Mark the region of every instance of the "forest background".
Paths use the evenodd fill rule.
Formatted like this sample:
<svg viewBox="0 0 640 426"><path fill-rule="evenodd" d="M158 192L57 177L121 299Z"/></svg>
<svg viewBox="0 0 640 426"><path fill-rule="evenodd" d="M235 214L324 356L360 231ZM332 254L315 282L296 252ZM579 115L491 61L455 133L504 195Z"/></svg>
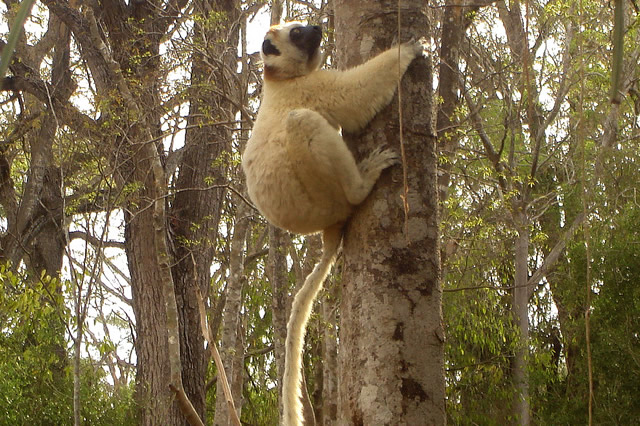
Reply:
<svg viewBox="0 0 640 426"><path fill-rule="evenodd" d="M233 418L201 327L201 312L220 351L235 409L244 425L277 425L287 312L292 296L320 253L319 237L298 237L270 227L247 200L239 160L258 106L261 87L259 42L270 21L301 19L324 24L326 65L341 68L358 63L400 39L425 38L429 55L412 66L402 84L402 103L395 102L361 135L350 137L358 157L382 141L405 151L404 166L387 173L347 229L343 251L311 318L305 354L306 424L384 424L385 415L398 424L429 412L428 424L631 424L640 417L640 74L640 33L637 2L618 0L619 20L614 20L614 2L559 0L324 1L152 0L45 0L34 5L0 91L0 424L185 424L186 407L170 401L188 401L206 424L227 425ZM4 49L19 3L6 0L1 7ZM613 27L620 29L623 44L614 45ZM611 77L613 63L619 64L620 80Z"/></svg>

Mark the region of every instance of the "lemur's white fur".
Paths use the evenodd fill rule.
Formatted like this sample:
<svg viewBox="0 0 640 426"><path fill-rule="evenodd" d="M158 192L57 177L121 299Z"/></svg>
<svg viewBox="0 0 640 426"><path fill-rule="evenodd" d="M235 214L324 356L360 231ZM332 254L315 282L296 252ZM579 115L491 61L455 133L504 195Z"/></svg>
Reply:
<svg viewBox="0 0 640 426"><path fill-rule="evenodd" d="M249 195L262 214L273 224L288 231L305 234L323 231L323 256L295 297L287 329L285 368L283 384L284 426L302 425L301 381L302 353L306 325L316 296L333 263L342 238L342 227L354 208L366 198L383 170L397 162L397 155L390 149L377 149L358 165L339 133L340 128L351 133L360 130L393 98L397 85L399 60L400 71L404 73L411 61L422 53L422 45L413 41L390 49L359 66L345 71L319 70L321 29L296 22L290 22L270 29L266 35L262 51L265 70L262 102L242 160Z"/></svg>

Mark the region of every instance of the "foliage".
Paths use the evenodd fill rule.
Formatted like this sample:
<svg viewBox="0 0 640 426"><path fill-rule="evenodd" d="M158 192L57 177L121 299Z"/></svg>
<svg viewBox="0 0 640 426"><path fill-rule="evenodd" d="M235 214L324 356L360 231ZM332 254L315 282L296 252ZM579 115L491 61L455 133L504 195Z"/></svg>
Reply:
<svg viewBox="0 0 640 426"><path fill-rule="evenodd" d="M511 400L511 388L505 385L509 377L510 356L514 350L513 344L516 331L511 324L510 316L499 293L493 290L450 291L446 293L443 301L447 336L446 347L447 395L447 414L451 424L502 424L501 419L505 420Z"/></svg>
<svg viewBox="0 0 640 426"><path fill-rule="evenodd" d="M593 253L592 276L593 274L591 320L592 363L595 389L594 422L598 424L630 424L640 416L640 405L634 396L640 391L640 344L638 335L640 314L638 278L640 274L640 235L637 224L640 219L640 210L634 195L640 178L637 155L628 156L635 149L623 149L610 158L619 166L612 173L610 184L616 185L621 192L613 191L598 195L601 206L591 220L591 241ZM568 255L571 260L558 271L557 279L562 281L563 292L557 292L564 308L574 312L564 320L565 346L572 356L558 365L554 381L547 384L539 396L538 414L541 423L568 424L584 424L587 420L586 398L571 397L577 394L586 394L588 390L588 378L584 328L586 255L584 245L581 241L571 246Z"/></svg>
<svg viewBox="0 0 640 426"><path fill-rule="evenodd" d="M243 394L246 401L241 418L249 424L264 425L278 424L278 394L276 366L273 349L268 353L245 357L245 369L248 379L245 384ZM266 348L273 344L273 331L271 325L272 311L268 308L272 295L270 283L264 279L252 280L252 285L245 287L245 304L247 324L247 340L245 345L247 353L261 352Z"/></svg>
<svg viewBox="0 0 640 426"><path fill-rule="evenodd" d="M639 74L636 59L625 64L630 92L618 108L609 102L611 51L606 49L613 23L610 9L597 2L530 2L522 10L529 38L531 68L527 71L516 45L517 34L504 6L481 8L470 15L461 67L466 95L455 112L457 125L446 133L459 141L458 151L442 160L452 174L447 198L443 202L442 226L445 280L444 315L447 328L447 415L454 424L502 424L516 422L509 410L515 390L511 381L511 360L517 339L510 312L514 266L513 255L517 224L512 215L524 202L530 236L528 275L540 267L553 247L564 239L568 226L582 211L585 198L591 232L587 242L581 229L567 240L567 246L531 294L528 313L530 328L528 372L532 419L539 424L587 424L588 379L584 312L591 311L591 339L595 397L594 424L624 424L637 417L638 367L637 255L639 239L637 235L639 174L637 78ZM624 46L629 55L637 55L637 13L630 13ZM592 305L586 307L586 243L591 246ZM546 126L538 148L530 126ZM536 93L535 103L527 96ZM493 154L486 145L493 144Z"/></svg>
<svg viewBox="0 0 640 426"><path fill-rule="evenodd" d="M6 424L25 424L29 423L58 424L67 422L71 417L71 394L65 370L67 362L65 353L64 328L64 318L66 314L61 309L60 298L56 296L57 284L55 280L47 279L30 281L12 273L3 265L0 269L0 321L2 328L0 335L0 375L4 378L0 383L0 412L7 413Z"/></svg>
<svg viewBox="0 0 640 426"><path fill-rule="evenodd" d="M640 402L636 396L640 393L640 288L638 281L640 274L640 230L637 225L640 221L640 211L634 201L629 203L627 207L615 220L612 228L605 230L607 239L596 252L597 265L596 292L598 296L594 302L592 317L593 362L595 374L594 379L598 397L596 403L597 420L599 424L631 424L640 417Z"/></svg>
<svg viewBox="0 0 640 426"><path fill-rule="evenodd" d="M0 420L1 425L31 424L52 425L69 424L73 418L72 405L73 374L69 366L65 336L65 328L70 316L64 307L58 281L45 275L37 279L19 276L2 266L0 270L0 322L2 326L0 333L0 374L3 378L0 382L0 412L4 413ZM86 424L97 425L130 424L131 420L132 389L126 387L117 391L107 383L104 370L86 362L81 371L82 382L81 397L85 402L82 415Z"/></svg>

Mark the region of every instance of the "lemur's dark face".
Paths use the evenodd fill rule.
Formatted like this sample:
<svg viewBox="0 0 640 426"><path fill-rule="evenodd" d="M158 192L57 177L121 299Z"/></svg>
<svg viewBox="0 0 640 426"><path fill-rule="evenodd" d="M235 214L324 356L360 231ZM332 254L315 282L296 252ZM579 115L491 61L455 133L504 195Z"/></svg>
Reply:
<svg viewBox="0 0 640 426"><path fill-rule="evenodd" d="M271 27L265 37L262 47L262 56L265 68L265 79L280 80L293 78L308 74L318 68L321 60L321 55L319 47L322 39L322 30L320 26L310 25L306 26L299 22L291 22Z"/></svg>

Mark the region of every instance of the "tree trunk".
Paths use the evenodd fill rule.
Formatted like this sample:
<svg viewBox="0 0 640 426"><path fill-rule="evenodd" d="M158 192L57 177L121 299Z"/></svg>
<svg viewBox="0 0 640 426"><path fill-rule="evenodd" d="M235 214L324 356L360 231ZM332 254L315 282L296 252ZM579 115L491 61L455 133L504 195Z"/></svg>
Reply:
<svg viewBox="0 0 640 426"><path fill-rule="evenodd" d="M437 425L445 423L444 400L443 334L440 279L435 135L432 126L432 72L428 59L418 59L407 71L402 86L407 179L406 194L404 188L402 167L398 166L383 174L372 194L359 208L346 228L344 243L344 267L341 312L339 368L339 423L357 425ZM335 0L335 8L338 61L342 67L354 66L390 46L396 37L397 1ZM361 154L381 145L399 146L397 101L380 113L365 133L355 139ZM402 5L401 41L430 35L429 19L423 12L424 2L411 0ZM409 208L406 217L403 202L405 196Z"/></svg>
<svg viewBox="0 0 640 426"><path fill-rule="evenodd" d="M239 418L240 414L240 405L243 373L243 363L238 363L238 357L243 360L244 354L244 348L241 323L242 290L245 279L243 271L243 258L244 248L249 221L245 214L245 204L240 204L231 245L229 278L227 282L226 301L223 313L222 334L220 353L228 381L232 390L234 402ZM215 417L215 425L225 426L230 424L229 408L222 387L217 385Z"/></svg>
<svg viewBox="0 0 640 426"><path fill-rule="evenodd" d="M136 386L136 399L139 406L139 420L141 425L170 424L178 424L177 420L170 423L168 412L172 408L173 394L167 386L170 376L167 338L165 300L161 283L161 273L156 261L156 248L152 236L154 235L152 209L143 209L125 215L125 248L131 277L133 309L136 319L136 332L135 347L137 359Z"/></svg>
<svg viewBox="0 0 640 426"><path fill-rule="evenodd" d="M288 285L286 264L285 236L283 231L269 224L269 231L268 276L271 284L272 292L272 322L273 332L274 354L276 366L278 389L278 403L280 424L283 414L282 387L284 370L287 315L287 302Z"/></svg>
<svg viewBox="0 0 640 426"><path fill-rule="evenodd" d="M447 0L442 23L442 36L440 53L439 78L438 94L442 101L438 108L436 127L437 131L439 153L447 159L439 165L438 186L440 202L446 199L451 177L452 162L460 139L456 130L459 121L456 115L461 100L460 89L462 78L459 71L460 47L465 32L464 7L460 5L460 0Z"/></svg>
<svg viewBox="0 0 640 426"><path fill-rule="evenodd" d="M322 318L324 322L322 337L322 404L321 417L318 421L318 425L329 426L337 423L338 380L338 344L337 340L338 324L338 293L336 283L333 282L324 286L327 288L326 296L322 302Z"/></svg>
<svg viewBox="0 0 640 426"><path fill-rule="evenodd" d="M225 191L221 187L204 190L198 189L227 184L226 173L228 169L227 154L230 149L232 138L228 123L234 119L235 108L229 100L239 97L235 86L230 83L236 75L229 75L228 69L235 70L239 29L235 24L238 13L238 6L235 0L214 2L204 0L195 4L196 12L207 18L211 14L221 14L215 25L204 25L198 20L194 25L194 40L198 47L192 57L191 86L194 90L190 102L188 129L186 133L184 153L180 163L176 186L177 192L170 212L171 217L173 244L176 250L175 258L177 262L173 269L180 323L182 378L185 391L203 421L206 415L206 398L205 385L208 360L201 331L196 288L204 295L208 293L211 276L210 269L215 253L221 211ZM210 64L210 58L217 58L220 62L215 68ZM224 125L211 125L222 121Z"/></svg>
<svg viewBox="0 0 640 426"><path fill-rule="evenodd" d="M527 285L528 279L528 265L529 231L524 213L519 213L522 217L517 226L518 234L515 246L515 278L512 308L515 322L519 332L519 339L513 363L513 378L515 390L513 411L517 416L520 425L530 425L529 404L529 384L527 368L528 364L529 329L528 314L528 305L529 293Z"/></svg>

